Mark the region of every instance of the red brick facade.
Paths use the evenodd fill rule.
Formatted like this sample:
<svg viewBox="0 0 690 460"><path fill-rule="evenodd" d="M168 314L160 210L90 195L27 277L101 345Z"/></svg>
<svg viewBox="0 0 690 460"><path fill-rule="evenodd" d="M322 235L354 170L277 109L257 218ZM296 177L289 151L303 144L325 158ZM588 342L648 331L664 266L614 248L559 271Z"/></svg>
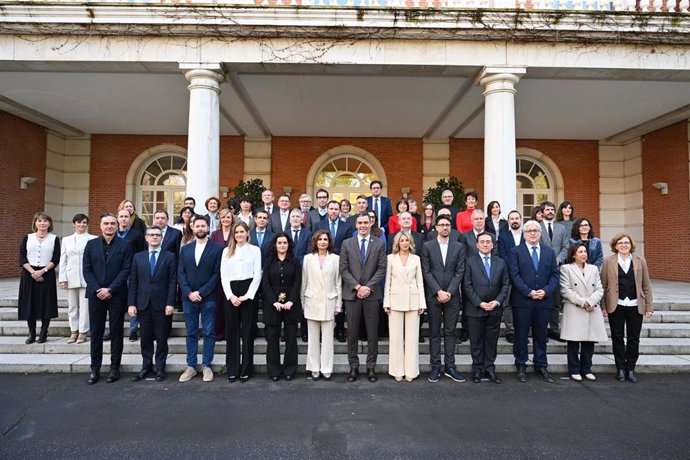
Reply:
<svg viewBox="0 0 690 460"><path fill-rule="evenodd" d="M24 235L31 232L31 223L34 212L45 210L46 155L46 129L35 124L0 110L0 161L3 169L2 180L0 184L0 194L5 212L3 223L3 237L0 241L0 277L18 277L21 272L18 263L19 246ZM29 185L27 190L20 189L20 179L24 176L36 177L37 181Z"/></svg>

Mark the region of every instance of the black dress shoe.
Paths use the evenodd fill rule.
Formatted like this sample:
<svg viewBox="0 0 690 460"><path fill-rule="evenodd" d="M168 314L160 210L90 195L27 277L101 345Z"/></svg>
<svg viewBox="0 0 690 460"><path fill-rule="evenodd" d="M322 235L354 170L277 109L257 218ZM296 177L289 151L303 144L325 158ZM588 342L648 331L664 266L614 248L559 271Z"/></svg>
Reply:
<svg viewBox="0 0 690 460"><path fill-rule="evenodd" d="M294 375L286 375L285 378L286 381L292 381L294 379Z"/></svg>
<svg viewBox="0 0 690 460"><path fill-rule="evenodd" d="M549 383L554 383L554 380L550 375L547 369L548 368L539 368L535 371L542 381Z"/></svg>
<svg viewBox="0 0 690 460"><path fill-rule="evenodd" d="M157 382L161 382L165 380L166 380L167 376L165 372L158 372L155 378L156 383Z"/></svg>
<svg viewBox="0 0 690 460"><path fill-rule="evenodd" d="M87 384L92 385L98 382L98 381L100 377L100 373L97 371L91 371L89 378L87 381Z"/></svg>
<svg viewBox="0 0 690 460"><path fill-rule="evenodd" d="M305 335L302 335L301 339L303 343L307 343L308 342L308 338L307 334L303 334Z"/></svg>
<svg viewBox="0 0 690 460"><path fill-rule="evenodd" d="M373 383L377 381L377 377L374 368L370 368L369 370L368 368L367 376L368 380Z"/></svg>
<svg viewBox="0 0 690 460"><path fill-rule="evenodd" d="M237 380L237 376L228 376L227 379L229 383L233 383Z"/></svg>
<svg viewBox="0 0 690 460"><path fill-rule="evenodd" d="M467 342L469 339L469 334L467 330L466 329L462 329L459 335L459 339L460 343Z"/></svg>
<svg viewBox="0 0 690 460"><path fill-rule="evenodd" d="M358 368L354 367L352 368L351 368L349 373L348 376L347 381L351 383L357 380L358 376L359 373Z"/></svg>
<svg viewBox="0 0 690 460"><path fill-rule="evenodd" d="M136 374L132 380L133 382L137 382L142 380L146 378L150 373L151 371L147 369L142 369Z"/></svg>
<svg viewBox="0 0 690 460"><path fill-rule="evenodd" d="M40 344L46 343L47 339L47 334L48 334L47 330L41 330L41 331L36 342Z"/></svg>
<svg viewBox="0 0 690 460"><path fill-rule="evenodd" d="M627 373L627 380L631 382L632 383L637 383L638 380L634 371L635 370L628 370Z"/></svg>
<svg viewBox="0 0 690 460"><path fill-rule="evenodd" d="M248 376L240 376L239 381L240 379L240 383L246 383L248 381L250 377Z"/></svg>
<svg viewBox="0 0 690 460"><path fill-rule="evenodd" d="M501 384L501 381L497 376L494 371L487 371L488 379L493 383L497 384Z"/></svg>
<svg viewBox="0 0 690 460"><path fill-rule="evenodd" d="M506 333L505 338L508 343L514 343L514 337L515 339L514 333Z"/></svg>
<svg viewBox="0 0 690 460"><path fill-rule="evenodd" d="M625 372L623 369L619 369L618 368L615 379L621 382L625 381L626 377Z"/></svg>
<svg viewBox="0 0 690 460"><path fill-rule="evenodd" d="M523 382L521 383L527 382L526 367L527 366L522 365L518 365L516 371L516 376L519 382Z"/></svg>
<svg viewBox="0 0 690 460"><path fill-rule="evenodd" d="M420 333L418 341L420 343L425 343L425 339Z"/></svg>
<svg viewBox="0 0 690 460"><path fill-rule="evenodd" d="M342 331L338 331L335 335L336 340L341 343L345 343L346 342L346 338L344 332Z"/></svg>
<svg viewBox="0 0 690 460"><path fill-rule="evenodd" d="M270 379L273 382L278 382L279 380L279 376L271 376Z"/></svg>
<svg viewBox="0 0 690 460"><path fill-rule="evenodd" d="M111 368L111 369L106 379L107 384L108 383L113 383L120 379L120 372L118 368Z"/></svg>
<svg viewBox="0 0 690 460"><path fill-rule="evenodd" d="M475 383L480 383L481 381L481 371L477 369L473 371L472 380Z"/></svg>
<svg viewBox="0 0 690 460"><path fill-rule="evenodd" d="M132 331L129 336L129 341L132 342L136 341L138 340L138 336L137 331Z"/></svg>
<svg viewBox="0 0 690 460"><path fill-rule="evenodd" d="M32 344L36 342L36 335L34 334L30 334L25 341L25 344Z"/></svg>
<svg viewBox="0 0 690 460"><path fill-rule="evenodd" d="M109 341L111 340L111 336L110 332L106 334L103 337L103 341Z"/></svg>
<svg viewBox="0 0 690 460"><path fill-rule="evenodd" d="M280 342L285 342L285 336L281 335L280 340Z"/></svg>

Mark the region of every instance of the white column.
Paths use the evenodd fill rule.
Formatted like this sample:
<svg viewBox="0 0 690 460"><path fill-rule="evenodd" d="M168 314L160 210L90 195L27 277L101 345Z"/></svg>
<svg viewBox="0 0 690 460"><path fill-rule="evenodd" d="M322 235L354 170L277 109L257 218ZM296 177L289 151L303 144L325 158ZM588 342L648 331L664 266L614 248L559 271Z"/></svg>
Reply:
<svg viewBox="0 0 690 460"><path fill-rule="evenodd" d="M209 197L219 195L219 105L220 83L224 78L221 64L205 64L181 64L180 68L184 70L189 69L184 75L190 83L188 87L190 95L188 141L187 176L186 194L195 198L197 205L195 210L199 213L206 213L203 203Z"/></svg>
<svg viewBox="0 0 690 460"><path fill-rule="evenodd" d="M494 199L500 202L504 218L510 210L516 209L516 169L515 114L514 105L515 85L526 72L526 68L514 67L485 67L480 73L476 80L484 89L485 104L484 167L484 193L481 199L485 205Z"/></svg>

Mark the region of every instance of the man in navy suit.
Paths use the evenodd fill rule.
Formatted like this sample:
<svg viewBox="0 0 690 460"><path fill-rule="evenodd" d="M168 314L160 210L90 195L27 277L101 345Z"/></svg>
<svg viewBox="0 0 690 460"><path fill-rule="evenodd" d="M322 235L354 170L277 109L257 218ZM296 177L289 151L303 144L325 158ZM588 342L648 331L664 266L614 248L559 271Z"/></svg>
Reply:
<svg viewBox="0 0 690 460"><path fill-rule="evenodd" d="M180 377L179 382L186 382L190 380L196 375L198 344L199 317L201 314L201 323L203 334L202 367L203 381L208 382L213 380L212 362L214 354L215 338L216 290L220 276L220 261L223 248L208 239L209 226L205 216L195 215L192 222L192 230L196 239L183 247L180 253L178 265L178 281L182 293L186 332L187 367Z"/></svg>
<svg viewBox="0 0 690 460"><path fill-rule="evenodd" d="M511 263L509 255L512 248L524 243L524 236L522 230L522 217L519 211L513 209L507 216L508 225L510 230L506 232L500 232L498 240L498 251L499 257L507 264ZM504 304L503 313L503 319L506 331L505 336L506 340L510 343L514 343L514 329L512 307L508 301Z"/></svg>
<svg viewBox="0 0 690 460"><path fill-rule="evenodd" d="M274 213L278 212L276 208L273 203L274 199L274 193L270 190L264 190L262 193L261 198L263 206L256 210L262 210L266 211L269 217Z"/></svg>
<svg viewBox="0 0 690 460"><path fill-rule="evenodd" d="M322 188L321 188L316 191L316 201L317 207L309 210L306 226L312 233L316 231L316 225L327 218L327 207L329 196L330 196L328 191Z"/></svg>
<svg viewBox="0 0 690 460"><path fill-rule="evenodd" d="M312 234L308 227L302 227L302 213L300 209L295 208L290 213L290 228L287 233L294 243L293 250L295 257L302 263L305 255L311 253L311 242ZM300 324L302 342L308 342L307 323L306 318L303 318Z"/></svg>
<svg viewBox="0 0 690 460"><path fill-rule="evenodd" d="M117 213L118 229L116 234L118 238L126 239L132 243L133 247L133 253L137 253L144 250L146 246L144 235L138 230L130 226L131 216L131 212L126 209L122 209ZM137 332L139 328L139 322L138 317L135 316L130 318L129 327L129 341L134 341L138 340Z"/></svg>
<svg viewBox="0 0 690 460"><path fill-rule="evenodd" d="M332 200L328 203L328 217L316 225L316 230L324 230L330 232L334 247L334 253L339 254L344 240L352 236L353 229L345 222L340 219L340 206L338 201Z"/></svg>
<svg viewBox="0 0 690 460"><path fill-rule="evenodd" d="M402 231L407 232L412 238L415 248L415 254L420 255L424 241L424 235L412 230L412 224L414 219L411 213L405 211L399 214L399 220L398 220L401 230L387 237L387 252L388 254L392 253L393 243L396 235Z"/></svg>
<svg viewBox="0 0 690 460"><path fill-rule="evenodd" d="M105 327L106 315L109 315L109 324L111 336L111 368L106 381L110 383L117 381L121 375L119 370L123 348L123 339L124 317L127 299L127 281L130 271L133 253L130 241L116 237L118 226L116 216L111 213L103 213L100 220L101 236L91 240L86 244L83 257L83 275L87 284L86 291L89 307L91 338L91 371L87 384L94 384L99 380L103 353L103 338Z"/></svg>
<svg viewBox="0 0 690 460"><path fill-rule="evenodd" d="M162 232L160 227L153 226L147 230L146 239L148 246L148 250L142 251L134 255L129 279L128 300L128 312L130 317L138 316L141 326L141 352L143 360L142 369L134 378L135 382L144 379L153 369L154 337L156 341L156 381L163 381L166 377L165 371L168 348L169 317L173 314L176 299L177 275L176 256L168 251L161 248Z"/></svg>
<svg viewBox="0 0 690 460"><path fill-rule="evenodd" d="M169 252L174 255L176 265L181 243L182 234L181 231L168 225L169 217L168 212L163 209L158 209L154 215L154 223L161 229L162 235L162 242L160 245L161 249Z"/></svg>
<svg viewBox="0 0 690 460"><path fill-rule="evenodd" d="M472 360L473 382L480 383L483 370L491 382L502 383L495 373L495 362L503 307L508 297L510 285L508 272L505 262L493 253L493 236L487 232L482 232L477 237L475 246L477 251L467 255L463 284L463 305L468 327Z"/></svg>
<svg viewBox="0 0 690 460"><path fill-rule="evenodd" d="M518 381L523 382L527 381L526 368L528 357L528 334L531 327L533 340L533 362L537 375L546 382L554 383L547 369L547 325L551 311L554 306L553 299L559 284L560 273L557 264L555 252L549 247L540 243L541 232L540 223L530 219L523 227L525 243L511 249L509 267L512 289L510 300L512 306L515 331L515 341L513 348Z"/></svg>
<svg viewBox="0 0 690 460"><path fill-rule="evenodd" d="M367 198L368 209L375 211L378 220L377 223L378 227L385 230L386 234L388 233L388 220L393 214L391 202L389 198L385 196L382 196L382 182L379 180L373 180L370 185L371 196Z"/></svg>
<svg viewBox="0 0 690 460"><path fill-rule="evenodd" d="M260 210L255 213L255 227L250 230L250 244L259 247L261 251L262 267L266 259L268 253L269 243L273 234L268 227L269 214L264 210Z"/></svg>
<svg viewBox="0 0 690 460"><path fill-rule="evenodd" d="M290 227L289 214L290 216L290 196L283 194L278 199L278 210L273 212L269 217L269 227L274 234L282 232L287 233Z"/></svg>

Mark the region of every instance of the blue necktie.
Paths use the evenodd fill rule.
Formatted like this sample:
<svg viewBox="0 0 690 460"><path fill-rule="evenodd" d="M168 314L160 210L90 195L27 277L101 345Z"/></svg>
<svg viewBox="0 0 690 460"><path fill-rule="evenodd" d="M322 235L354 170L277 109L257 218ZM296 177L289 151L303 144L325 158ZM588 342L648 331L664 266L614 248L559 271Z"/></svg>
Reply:
<svg viewBox="0 0 690 460"><path fill-rule="evenodd" d="M484 259L484 267L485 267L489 280L491 277L491 270L489 262L489 256L485 256Z"/></svg>
<svg viewBox="0 0 690 460"><path fill-rule="evenodd" d="M379 206L379 200L377 197L374 201L374 213L375 211L378 227L381 227L381 222Z"/></svg>
<svg viewBox="0 0 690 460"><path fill-rule="evenodd" d="M152 251L150 254L149 265L150 263L150 271L151 275L153 275L155 270L156 262L156 252L158 251Z"/></svg>
<svg viewBox="0 0 690 460"><path fill-rule="evenodd" d="M332 239L335 239L336 233L336 226L335 221L332 221L331 224L330 228L331 230L331 235Z"/></svg>
<svg viewBox="0 0 690 460"><path fill-rule="evenodd" d="M538 269L538 265L539 261L537 252L537 248L536 246L532 246L532 259L535 270L536 272Z"/></svg>
<svg viewBox="0 0 690 460"><path fill-rule="evenodd" d="M366 239L362 239L361 242L361 246L360 250L361 254L361 259L362 265L364 265L366 257L366 252L365 243Z"/></svg>
<svg viewBox="0 0 690 460"><path fill-rule="evenodd" d="M257 235L258 246L262 246L263 240L263 232L258 232Z"/></svg>

